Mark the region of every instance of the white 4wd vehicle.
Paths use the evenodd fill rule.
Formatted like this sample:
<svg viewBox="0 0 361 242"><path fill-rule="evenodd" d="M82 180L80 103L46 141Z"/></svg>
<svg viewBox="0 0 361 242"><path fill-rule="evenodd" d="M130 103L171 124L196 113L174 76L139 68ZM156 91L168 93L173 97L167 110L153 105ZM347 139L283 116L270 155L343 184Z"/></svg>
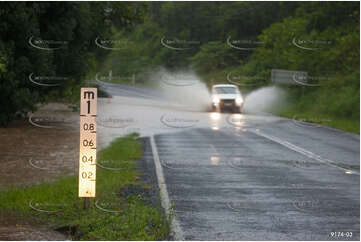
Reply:
<svg viewBox="0 0 361 242"><path fill-rule="evenodd" d="M212 101L212 110L215 111L220 111L225 110L227 109L232 111L238 113L242 112L244 101L240 91L239 90L237 86L229 84L221 84L219 85L214 85L212 88L212 95L211 93Z"/></svg>

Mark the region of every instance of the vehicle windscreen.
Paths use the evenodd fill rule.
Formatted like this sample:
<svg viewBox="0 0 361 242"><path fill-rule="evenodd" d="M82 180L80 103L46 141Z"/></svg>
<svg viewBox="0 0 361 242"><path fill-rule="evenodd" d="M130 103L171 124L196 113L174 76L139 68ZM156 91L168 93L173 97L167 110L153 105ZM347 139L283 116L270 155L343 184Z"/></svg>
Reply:
<svg viewBox="0 0 361 242"><path fill-rule="evenodd" d="M238 93L236 88L232 87L215 87L215 92L218 94L236 94Z"/></svg>

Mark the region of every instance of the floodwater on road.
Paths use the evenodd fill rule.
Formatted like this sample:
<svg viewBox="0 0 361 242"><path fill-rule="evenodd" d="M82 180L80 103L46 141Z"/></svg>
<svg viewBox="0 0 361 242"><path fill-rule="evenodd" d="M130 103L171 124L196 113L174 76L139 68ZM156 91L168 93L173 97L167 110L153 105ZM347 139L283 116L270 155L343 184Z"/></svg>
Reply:
<svg viewBox="0 0 361 242"><path fill-rule="evenodd" d="M253 191L254 186L264 190L257 195L277 197L279 193L273 194L274 188L293 191L305 191L305 187L310 188L301 194L307 198L311 195L323 195L316 201L334 202L336 206L342 205L342 209L326 211L337 214L342 211L344 204L353 214L359 197L359 184L356 179L359 173L359 136L345 133L335 130L275 116L263 112L239 114L205 112L183 104L164 101L155 98L115 95L111 98L99 98L97 118L97 146L98 152L116 138L135 132L139 133L142 137L154 136L164 168L170 196L179 212L184 204L198 201L198 186L200 181L207 190L212 182L224 189L213 193L202 193L202 200L220 202L224 209L217 212L216 217L228 219L234 216L232 208L243 209L243 199L247 198L253 201L252 193L245 193L240 197L235 196L237 188ZM0 191L11 186L31 185L44 181L51 181L65 175L77 175L78 167L79 139L79 114L60 104L51 104L43 107L28 120L14 122L10 127L0 130L1 143L0 148ZM36 231L34 241L46 238L48 231L41 233L41 226L22 225L25 222L14 219L14 223L6 223L6 219L0 219L0 239L5 238L24 240L28 239L27 234ZM179 218L188 239L197 238L208 239L209 234L195 228L194 212L205 215L199 225L207 222L210 230L215 225L211 209L200 210L189 213L182 212ZM232 231L224 230L217 231L216 239L239 239L239 221L233 220ZM303 212L291 202L303 203L303 200L286 191L284 199L292 212ZM288 239L282 232L288 222L288 218L280 222L271 215L266 218L271 220L282 233L269 238ZM357 222L354 215L345 218L352 229ZM315 238L297 234L292 238L309 240ZM257 238L263 239L270 235L265 229L265 234L260 233ZM257 166L257 174L251 177L245 170L254 171ZM324 183L328 183L335 178L332 187L323 187ZM314 185L322 185L323 193L314 189ZM337 187L339 201L334 201L334 191ZM220 191L224 192L221 199L235 197L231 200L221 200L218 196ZM115 93L125 91L112 86L111 90ZM352 187L348 194L344 194L345 187ZM276 179L264 185L266 178ZM268 222L257 217L257 223ZM205 164L206 169L197 169L201 164ZM223 187L230 182L235 182L231 187ZM329 218L321 213L320 218L324 219ZM311 163L304 160L315 158ZM12 233L19 237L9 237ZM185 194L188 200L183 202ZM281 208L278 214L284 214ZM304 235L304 230L297 231ZM177 172L179 167L183 172ZM328 226L324 232L329 232ZM327 238L322 234L321 239ZM308 167L309 163L315 167ZM230 203L232 211L228 209Z"/></svg>

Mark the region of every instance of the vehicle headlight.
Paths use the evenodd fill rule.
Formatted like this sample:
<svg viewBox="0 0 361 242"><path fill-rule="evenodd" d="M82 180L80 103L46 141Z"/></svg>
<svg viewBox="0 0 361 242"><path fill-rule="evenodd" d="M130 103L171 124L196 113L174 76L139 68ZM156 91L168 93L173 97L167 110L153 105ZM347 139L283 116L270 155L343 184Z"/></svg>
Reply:
<svg viewBox="0 0 361 242"><path fill-rule="evenodd" d="M219 104L220 100L218 97L213 97L212 101L213 101L214 104Z"/></svg>
<svg viewBox="0 0 361 242"><path fill-rule="evenodd" d="M243 100L241 97L237 97L236 100L236 104L242 104Z"/></svg>

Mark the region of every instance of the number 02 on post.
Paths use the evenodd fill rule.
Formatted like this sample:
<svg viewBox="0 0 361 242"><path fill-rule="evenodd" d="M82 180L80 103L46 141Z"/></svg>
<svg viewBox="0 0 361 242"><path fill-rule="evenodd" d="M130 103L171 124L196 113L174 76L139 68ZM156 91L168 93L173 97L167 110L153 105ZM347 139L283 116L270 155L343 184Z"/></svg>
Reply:
<svg viewBox="0 0 361 242"><path fill-rule="evenodd" d="M79 169L79 197L95 197L96 185L96 127L97 105L97 88L81 88L80 107L80 136Z"/></svg>

